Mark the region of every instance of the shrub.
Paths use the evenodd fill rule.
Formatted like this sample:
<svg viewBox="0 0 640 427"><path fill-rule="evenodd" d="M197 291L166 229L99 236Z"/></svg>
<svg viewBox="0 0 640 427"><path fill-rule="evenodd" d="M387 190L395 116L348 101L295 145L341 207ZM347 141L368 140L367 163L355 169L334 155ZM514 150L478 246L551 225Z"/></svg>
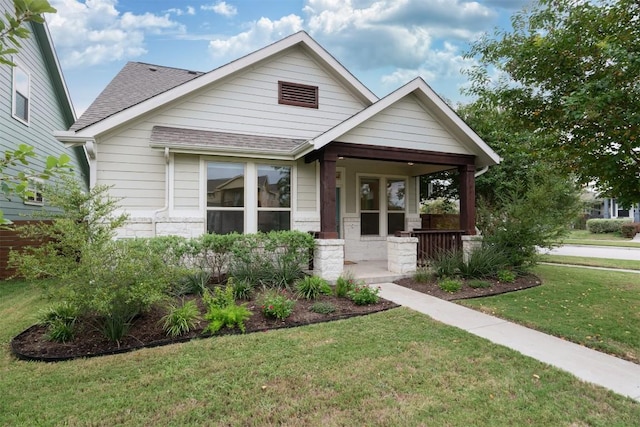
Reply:
<svg viewBox="0 0 640 427"><path fill-rule="evenodd" d="M105 337L111 341L115 342L119 345L120 340L126 335L130 328L134 315L122 312L124 313L111 313L101 317L98 321L98 328Z"/></svg>
<svg viewBox="0 0 640 427"><path fill-rule="evenodd" d="M309 299L316 299L320 294L329 295L333 292L327 281L317 276L306 276L297 282L296 283L296 288L298 296L302 298Z"/></svg>
<svg viewBox="0 0 640 427"><path fill-rule="evenodd" d="M357 305L366 305L375 304L380 300L378 295L380 288L378 287L372 287L362 284L360 284L355 286L352 290L347 293L348 297Z"/></svg>
<svg viewBox="0 0 640 427"><path fill-rule="evenodd" d="M353 289L355 285L355 281L352 275L348 273L339 277L336 282L334 291L336 296L341 298L346 297L348 293Z"/></svg>
<svg viewBox="0 0 640 427"><path fill-rule="evenodd" d="M514 272L509 270L499 270L496 275L497 279L501 282L510 283L514 282L518 275Z"/></svg>
<svg viewBox="0 0 640 427"><path fill-rule="evenodd" d="M329 302L321 301L314 303L310 308L311 311L316 313L323 314L328 314L332 313L336 311L336 309L335 305Z"/></svg>
<svg viewBox="0 0 640 427"><path fill-rule="evenodd" d="M504 269L507 265L507 257L498 249L494 246L483 245L482 247L476 248L470 252L466 262L460 262L459 267L460 274L465 278L480 278L494 276L499 269Z"/></svg>
<svg viewBox="0 0 640 427"><path fill-rule="evenodd" d="M492 286L491 282L485 280L473 279L474 280L470 280L467 282L468 286L474 289L483 288L488 288Z"/></svg>
<svg viewBox="0 0 640 427"><path fill-rule="evenodd" d="M231 283L233 288L233 294L235 299L239 299L248 300L253 292L253 284L245 280L237 280L233 278L229 278L228 283Z"/></svg>
<svg viewBox="0 0 640 427"><path fill-rule="evenodd" d="M261 309L264 315L268 317L284 320L292 314L295 303L296 302L288 298L280 292L273 290L265 292L262 296L261 301Z"/></svg>
<svg viewBox="0 0 640 427"><path fill-rule="evenodd" d="M442 290L449 293L454 293L458 291L462 288L462 283L460 280L454 279L446 278L442 280L438 283L438 284L441 290Z"/></svg>
<svg viewBox="0 0 640 427"><path fill-rule="evenodd" d="M207 290L203 293L203 300L206 305L210 308L211 307L224 308L231 305L235 304L235 301L233 285L233 281L229 281L225 287L218 286L213 289L213 294Z"/></svg>
<svg viewBox="0 0 640 427"><path fill-rule="evenodd" d="M64 343L74 338L75 331L75 320L72 322L68 322L60 319L56 319L51 322L48 326L47 339L58 342Z"/></svg>
<svg viewBox="0 0 640 427"><path fill-rule="evenodd" d="M202 295L207 288L211 278L211 273L205 270L196 270L188 273L171 285L170 293L176 296L191 295Z"/></svg>
<svg viewBox="0 0 640 427"><path fill-rule="evenodd" d="M631 218L625 219L591 219L587 220L587 230L594 234L609 233L617 233L621 232L622 226L626 224L631 222Z"/></svg>
<svg viewBox="0 0 640 427"><path fill-rule="evenodd" d="M628 238L633 238L638 233L640 233L640 223L626 223L621 226L621 233L623 237Z"/></svg>
<svg viewBox="0 0 640 427"><path fill-rule="evenodd" d="M457 206L451 200L441 197L437 198L428 200L422 200L420 207L420 213L425 214L457 214L459 210Z"/></svg>
<svg viewBox="0 0 640 427"><path fill-rule="evenodd" d="M232 249L236 241L241 239L241 235L237 233L221 234L211 234L207 233L197 238L191 243L194 247L196 252L199 256L198 258L202 261L203 267L210 271L214 277L220 280L225 272L229 271L229 266L232 254Z"/></svg>
<svg viewBox="0 0 640 427"><path fill-rule="evenodd" d="M458 251L438 251L430 261L430 265L437 277L448 277L458 275L462 262L462 252Z"/></svg>
<svg viewBox="0 0 640 427"><path fill-rule="evenodd" d="M200 317L200 312L194 300L186 302L183 301L181 305L170 305L168 312L161 320L163 323L163 329L170 337L177 337L186 333L187 333L195 327Z"/></svg>
<svg viewBox="0 0 640 427"><path fill-rule="evenodd" d="M238 305L234 303L223 308L215 306L210 306L209 309L205 315L205 318L209 323L203 332L214 334L224 327L231 328L238 327L244 334L245 330L245 326L244 322L254 314L244 305Z"/></svg>
<svg viewBox="0 0 640 427"><path fill-rule="evenodd" d="M75 330L75 325L78 314L76 308L67 302L63 302L56 305L51 306L46 309L41 311L38 315L38 324L43 325L47 327L47 338L52 341L65 342L73 338Z"/></svg>
<svg viewBox="0 0 640 427"><path fill-rule="evenodd" d="M433 274L429 268L422 267L418 267L412 278L419 283L425 283L430 282L433 276Z"/></svg>

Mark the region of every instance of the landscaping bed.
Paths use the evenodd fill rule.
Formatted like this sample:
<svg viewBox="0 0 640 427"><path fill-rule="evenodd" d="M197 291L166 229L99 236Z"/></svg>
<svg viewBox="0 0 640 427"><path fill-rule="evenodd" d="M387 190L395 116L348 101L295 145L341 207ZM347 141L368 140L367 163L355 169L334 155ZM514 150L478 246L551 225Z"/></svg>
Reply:
<svg viewBox="0 0 640 427"><path fill-rule="evenodd" d="M530 274L523 276L519 276L512 282L500 281L494 278L481 279L486 283L485 287L480 287L474 288L469 285L474 282L473 280L461 279L462 285L461 289L455 292L448 292L441 289L439 285L439 280L434 278L425 282L420 282L412 278L406 278L395 281L396 284L448 301L473 298L496 295L521 290L537 286L541 284L541 280L535 275Z"/></svg>
<svg viewBox="0 0 640 427"><path fill-rule="evenodd" d="M83 357L90 357L127 352L146 347L152 347L187 341L192 339L209 337L211 334L202 334L208 322L200 319L194 328L187 333L176 338L170 338L163 329L161 319L166 313L166 309L159 305L135 318L128 332L119 343L108 340L95 325L94 319L81 319L73 339L64 343L48 340L46 326L34 325L15 337L11 343L12 352L20 359L47 361L60 361ZM363 315L398 307L395 303L380 298L378 303L369 305L357 305L349 299L326 295L322 295L314 300L298 299L291 315L283 320L268 318L262 312L258 302L255 298L244 302L253 315L245 322L246 333L312 324ZM319 301L332 304L336 311L328 314L322 314L311 311L311 306ZM203 318L206 311L205 305L199 296L185 296L185 301L194 299L197 303ZM241 333L238 328L223 328L216 335ZM295 298L294 293L283 291L291 298Z"/></svg>

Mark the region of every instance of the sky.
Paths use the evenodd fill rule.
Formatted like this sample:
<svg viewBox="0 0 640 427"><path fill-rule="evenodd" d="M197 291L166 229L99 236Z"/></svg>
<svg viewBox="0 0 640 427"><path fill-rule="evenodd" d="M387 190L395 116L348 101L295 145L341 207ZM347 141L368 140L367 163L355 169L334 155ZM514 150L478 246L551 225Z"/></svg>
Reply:
<svg viewBox="0 0 640 427"><path fill-rule="evenodd" d="M178 0L48 0L58 13L47 16L47 21L76 112L79 117L128 60L206 72L301 30L306 31L356 77L380 98L420 75L440 96L455 104L469 100L459 92L469 81L460 71L473 65L473 59L463 58L471 44L484 33L493 34L496 29L510 29L510 16L528 4L529 0Z"/></svg>

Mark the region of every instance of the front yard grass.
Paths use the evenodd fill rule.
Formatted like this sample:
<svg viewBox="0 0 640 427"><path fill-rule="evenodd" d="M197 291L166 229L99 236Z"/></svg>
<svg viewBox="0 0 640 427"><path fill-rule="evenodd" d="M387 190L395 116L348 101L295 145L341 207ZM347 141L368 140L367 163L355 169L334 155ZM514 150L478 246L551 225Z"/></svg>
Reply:
<svg viewBox="0 0 640 427"><path fill-rule="evenodd" d="M9 342L12 337L33 323L37 310L47 305L37 286L20 282L0 283L0 425L22 426L43 425L292 425L446 425L455 426L478 425L602 425L634 425L640 417L640 404L598 387L583 383L566 373L451 327L445 326L411 310L401 308L353 319L265 333L217 337L119 355L50 364L18 361L9 353Z"/></svg>
<svg viewBox="0 0 640 427"><path fill-rule="evenodd" d="M572 230L565 238L561 239L560 244L564 244L606 246L612 246L625 247L640 248L640 242L633 242L632 239L622 237L620 233L592 233L587 230Z"/></svg>
<svg viewBox="0 0 640 427"><path fill-rule="evenodd" d="M540 261L549 263L577 265L610 268L636 270L640 270L640 261L632 260L624 260L600 258L582 257L558 255L542 254L544 255L540 255Z"/></svg>
<svg viewBox="0 0 640 427"><path fill-rule="evenodd" d="M571 341L636 362L640 363L640 285L640 276L635 273L604 271L557 266L542 265L535 268L534 272L542 279L542 286L508 294L462 301L462 304Z"/></svg>

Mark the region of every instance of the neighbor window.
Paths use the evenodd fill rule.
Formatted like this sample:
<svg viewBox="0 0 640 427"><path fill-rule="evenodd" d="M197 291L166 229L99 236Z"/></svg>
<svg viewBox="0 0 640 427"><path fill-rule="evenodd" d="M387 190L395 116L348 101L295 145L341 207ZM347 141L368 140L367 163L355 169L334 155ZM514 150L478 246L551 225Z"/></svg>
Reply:
<svg viewBox="0 0 640 427"><path fill-rule="evenodd" d="M302 84L278 81L278 102L282 104L313 108L318 108L318 87Z"/></svg>
<svg viewBox="0 0 640 427"><path fill-rule="evenodd" d="M44 205L43 197L42 192L42 182L38 179L30 180L27 190L28 193L24 199L24 203L30 205L36 205L40 206Z"/></svg>
<svg viewBox="0 0 640 427"><path fill-rule="evenodd" d="M404 230L406 206L406 180L397 178L382 178L362 177L360 180L360 201L361 235L365 236L370 235L391 235L398 231ZM386 193L381 192L381 188L386 188Z"/></svg>
<svg viewBox="0 0 640 427"><path fill-rule="evenodd" d="M18 66L14 66L13 69L13 116L21 121L28 123L30 115L29 111L30 109L30 78L28 73Z"/></svg>
<svg viewBox="0 0 640 427"><path fill-rule="evenodd" d="M289 230L291 222L291 167L287 166L257 165L257 206L258 212L257 217L258 219L257 230L264 232L283 230Z"/></svg>
<svg viewBox="0 0 640 427"><path fill-rule="evenodd" d="M224 234L235 232L244 233L245 211L244 195L245 191L245 165L239 163L207 162L207 229L208 233Z"/></svg>

